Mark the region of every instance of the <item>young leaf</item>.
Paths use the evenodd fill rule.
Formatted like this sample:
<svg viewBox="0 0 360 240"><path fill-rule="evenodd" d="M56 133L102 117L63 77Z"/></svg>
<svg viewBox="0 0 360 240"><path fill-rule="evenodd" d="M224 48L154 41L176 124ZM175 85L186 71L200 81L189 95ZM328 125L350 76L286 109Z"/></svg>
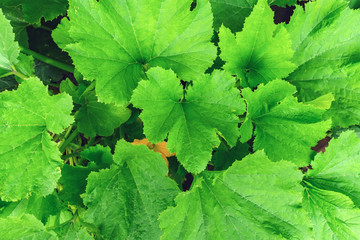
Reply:
<svg viewBox="0 0 360 240"><path fill-rule="evenodd" d="M360 46L360 30L358 22L360 22L360 12L347 8L347 1L341 0L318 0L307 3L305 12L301 7L296 9L287 28L293 43L293 48L295 52L293 61L297 66L296 70L286 79L299 89L300 99L304 101L310 101L330 92L334 95L335 99L330 110L326 113L328 117L332 118L334 126L347 127L360 122L360 86L359 82L360 70L360 59L358 59Z"/></svg>
<svg viewBox="0 0 360 240"><path fill-rule="evenodd" d="M220 143L218 135L222 137L228 142L230 146L234 146L239 136L238 125L239 120L237 116L244 113L245 105L240 95L238 90L234 87L235 83L234 78L222 71L214 71L212 75L205 75L186 90L185 98L183 98L183 90L179 80L173 71L159 68L153 68L146 72L150 81L146 80L142 81L134 92L132 100L134 106L144 109L140 116L144 123L144 129L146 137L153 143L163 142L169 132L167 146L170 152L175 153L179 160L189 172L200 173L211 159L211 154L213 147L217 147Z"/></svg>
<svg viewBox="0 0 360 240"><path fill-rule="evenodd" d="M96 91L100 101L106 103L127 104L139 81L145 77L144 71L153 66L159 66L172 69L182 78L188 80L198 79L212 63L216 56L216 48L210 41L213 33L212 24L213 19L210 5L207 0L198 0L196 8L190 12L191 0L154 0L124 1L102 0L98 2L94 0L70 0L70 6L68 14L70 18L71 26L69 33L75 43L67 45L66 49L74 61L76 68L83 74L85 78L91 80L96 78Z"/></svg>
<svg viewBox="0 0 360 240"><path fill-rule="evenodd" d="M20 53L19 48L19 46L17 42L15 42L15 36L13 32L13 30L10 24L9 20L7 20L3 14L2 10L0 8L0 30L1 34L0 39L0 76L10 72L14 70L13 69L12 66L16 64L18 61L17 59Z"/></svg>
<svg viewBox="0 0 360 240"><path fill-rule="evenodd" d="M104 147L100 145L98 145L88 148L81 152L81 157L90 161L87 166L92 170L96 170L105 168L109 168L110 166L113 162L113 154L112 156L110 147Z"/></svg>
<svg viewBox="0 0 360 240"><path fill-rule="evenodd" d="M0 227L1 237L4 239L33 239L50 240L54 240L58 239L55 233L51 232L48 232L42 223L32 215L26 214L20 218L14 217L0 218Z"/></svg>
<svg viewBox="0 0 360 240"><path fill-rule="evenodd" d="M271 160L276 161L284 159L294 162L298 166L305 166L309 164L312 152L311 147L315 146L317 142L324 137L331 126L331 121L322 121L322 116L325 109L312 106L297 102L297 99L292 95L296 92L296 88L287 82L282 80L275 80L265 85L259 85L257 89L253 92L248 88L243 90L242 94L247 103L247 113L246 120L240 128L241 134L241 141L246 143L252 135L253 125L255 126L255 138L253 150L264 149Z"/></svg>
<svg viewBox="0 0 360 240"><path fill-rule="evenodd" d="M245 18L249 16L254 7L258 0L209 0L211 4L214 17L214 27L217 31L222 24L233 32L237 32L241 30L243 26ZM267 0L268 4L273 5L284 7L287 5L291 6L296 4L297 0Z"/></svg>
<svg viewBox="0 0 360 240"><path fill-rule="evenodd" d="M88 183L85 194L83 196L84 202L88 209L85 214L85 221L93 224L98 227L102 236L106 239L159 239L161 232L158 226L157 219L160 213L168 206L173 204L173 200L179 191L175 182L166 177L168 171L164 161L161 157L159 153L155 153L144 146L136 146L121 140L116 147L114 158L115 163L110 168L96 172L91 173L88 178Z"/></svg>
<svg viewBox="0 0 360 240"><path fill-rule="evenodd" d="M302 178L301 173L292 163L284 161L276 163L270 162L262 150L246 157L241 161L237 161L227 170L223 173L205 173L202 177L198 177L189 192L180 193L175 200L177 206L169 208L160 215L160 226L164 233L161 239L200 239L301 239L311 239L310 225L305 212L301 207L302 194L302 188L300 184Z"/></svg>
<svg viewBox="0 0 360 240"><path fill-rule="evenodd" d="M0 93L0 180L0 196L2 200L11 201L22 199L32 193L42 196L48 195L53 191L60 176L60 168L63 162L60 158L60 154L55 143L51 141L48 131L55 133L60 133L74 121L70 114L73 107L71 97L66 94L61 94L54 96L49 96L47 88L37 78L29 78L24 81L16 91L6 92Z"/></svg>
<svg viewBox="0 0 360 240"><path fill-rule="evenodd" d="M254 87L260 83L266 83L277 78L282 78L286 77L295 69L295 65L290 61L293 56L290 37L283 27L275 35L274 33L276 26L273 22L273 12L267 4L265 0L259 0L252 13L246 20L243 30L235 35L228 29L222 26L219 33L219 44L221 51L220 58L226 62L224 69L234 75L236 75L241 79L243 86L248 85Z"/></svg>

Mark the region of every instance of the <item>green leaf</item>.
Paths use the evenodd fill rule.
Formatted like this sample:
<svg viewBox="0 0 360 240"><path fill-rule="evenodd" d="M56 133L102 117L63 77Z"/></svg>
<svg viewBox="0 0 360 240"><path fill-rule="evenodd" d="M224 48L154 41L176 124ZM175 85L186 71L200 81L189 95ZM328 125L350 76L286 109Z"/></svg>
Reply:
<svg viewBox="0 0 360 240"><path fill-rule="evenodd" d="M223 173L209 172L196 179L190 191L179 194L175 200L177 207L170 207L160 215L160 226L164 233L161 239L220 239L311 239L311 231L305 211L301 208L302 190L300 183L302 178L301 173L292 163L284 161L276 163L270 161L262 151L248 156L241 161L236 162L227 170Z"/></svg>
<svg viewBox="0 0 360 240"><path fill-rule="evenodd" d="M315 160L311 163L312 169L308 170L304 179L304 188L305 186L303 205L310 213L314 226L315 239L358 239L360 232L360 210L356 207L360 207L360 165L359 161L360 147L360 138L352 131L348 131L341 134L339 138L331 140L324 154L320 153L315 156Z"/></svg>
<svg viewBox="0 0 360 240"><path fill-rule="evenodd" d="M59 16L60 15L65 15L68 7L68 0L35 0L37 1L22 0L22 7L25 19L27 21L30 23L40 23L42 17L46 21L52 20Z"/></svg>
<svg viewBox="0 0 360 240"><path fill-rule="evenodd" d="M255 125L255 138L253 148L255 150L264 149L271 160L276 161L284 159L294 162L299 167L309 165L312 152L311 147L315 146L317 142L326 136L326 132L331 128L331 120L322 121L322 115L326 109L316 108L309 104L299 103L293 95L296 91L296 88L287 82L282 80L275 80L265 85L259 85L257 89L253 92L248 88L243 90L242 94L247 103L247 114L246 119L240 128L241 134L241 141L246 142L252 134L252 125Z"/></svg>
<svg viewBox="0 0 360 240"><path fill-rule="evenodd" d="M358 0L350 0L349 5L349 7L353 9L357 9L360 8L360 1Z"/></svg>
<svg viewBox="0 0 360 240"><path fill-rule="evenodd" d="M347 7L347 2L343 0L319 0L306 4L306 12L300 7L295 10L290 22L286 27L291 37L293 44L293 48L295 52L293 61L297 66L296 70L286 79L299 89L299 99L303 101L310 101L331 92L334 96L335 100L326 115L333 120L333 126L337 126L346 127L351 125L360 123L360 98L358 97L360 93L360 60L358 57L360 53L360 29L358 23L360 20L360 15L358 11L352 10Z"/></svg>
<svg viewBox="0 0 360 240"><path fill-rule="evenodd" d="M109 136L114 133L114 129L118 127L129 119L131 115L131 111L127 108L119 106L112 104L108 104L100 103L97 98L94 91L88 91L87 86L80 84L77 88L68 78L66 81L62 81L60 87L60 91L68 93L73 97L73 101L78 104L82 104L80 108L75 115L75 119L77 123L78 130L86 136L84 137L95 137L96 135L103 136Z"/></svg>
<svg viewBox="0 0 360 240"><path fill-rule="evenodd" d="M248 17L253 9L258 0L210 0L211 5L214 16L214 29L218 30L222 24L226 27L230 29L235 32L241 31L246 17ZM267 0L268 4L273 5L277 5L283 7L287 5L291 6L296 4L297 0Z"/></svg>
<svg viewBox="0 0 360 240"><path fill-rule="evenodd" d="M86 230L81 228L77 228L74 224L69 224L62 228L61 231L57 231L58 235L60 240L92 240L95 239L91 236L89 234Z"/></svg>
<svg viewBox="0 0 360 240"><path fill-rule="evenodd" d="M59 48L63 49L68 45L75 42L74 41L71 37L70 38L69 31L71 26L70 22L67 18L63 18L60 23L54 31L53 29L52 35L53 39L55 42L59 47Z"/></svg>
<svg viewBox="0 0 360 240"><path fill-rule="evenodd" d="M15 76L7 76L9 77L0 78L0 92L7 90L12 90L16 88L18 84L14 77Z"/></svg>
<svg viewBox="0 0 360 240"><path fill-rule="evenodd" d="M235 79L223 71L214 71L212 75L205 75L186 90L185 98L183 98L183 91L180 81L172 71L159 68L153 68L146 72L150 81L146 80L140 82L138 87L134 92L132 100L134 106L139 108L144 109L140 116L144 123L144 128L145 134L149 141L153 143L163 142L169 132L167 146L170 152L175 152L179 160L188 171L198 173L202 171L210 160L213 147L217 147L220 143L218 135L226 140L230 146L234 146L239 136L238 126L239 120L237 116L244 113L245 104L241 98L239 92L235 87Z"/></svg>
<svg viewBox="0 0 360 240"><path fill-rule="evenodd" d="M44 225L32 215L24 215L23 217L19 218L14 217L0 218L0 227L1 237L4 239L14 240L21 239L29 239L33 240L37 239L46 240L54 240L58 239L54 233L46 231Z"/></svg>
<svg viewBox="0 0 360 240"><path fill-rule="evenodd" d="M61 184L63 188L59 192L59 198L66 202L71 203L69 204L83 205L83 201L80 196L82 194L85 192L87 181L86 183L86 179L90 173L91 169L80 166L75 167L65 164L61 169L62 176L59 180L59 184Z"/></svg>
<svg viewBox="0 0 360 240"><path fill-rule="evenodd" d="M154 66L160 66L167 69L171 68L184 80L196 80L211 66L216 56L216 48L210 41L213 34L212 23L213 19L210 5L207 0L198 0L196 8L190 12L191 0L151 0L129 1L121 0L117 1L107 0L96 1L70 0L70 7L68 13L71 21L70 36L75 42L66 46L65 50L69 52L77 69L83 74L85 78L91 80L96 79L96 92L101 102L110 103L121 105L127 104L139 81L145 77L144 70Z"/></svg>
<svg viewBox="0 0 360 240"><path fill-rule="evenodd" d="M88 167L93 170L96 170L105 168L109 168L110 166L113 162L113 154L112 156L110 147L104 147L100 145L96 145L96 146L88 148L81 152L81 157L86 159L90 161L88 164Z"/></svg>
<svg viewBox="0 0 360 240"><path fill-rule="evenodd" d="M360 149L360 138L352 131L348 131L341 134L339 138L331 140L324 154L317 154L314 161L311 163L313 170L307 172L305 180L315 187L344 194L353 200L356 205L360 208L360 163L359 159Z"/></svg>
<svg viewBox="0 0 360 240"><path fill-rule="evenodd" d="M304 192L303 206L310 213L314 228L315 239L336 239L357 240L360 234L360 209L356 208L351 200L347 197L336 192L319 189L308 184L306 184L306 189Z"/></svg>
<svg viewBox="0 0 360 240"><path fill-rule="evenodd" d="M42 196L48 195L53 191L60 176L60 168L63 162L60 158L60 154L55 143L51 141L51 137L48 132L60 133L74 121L70 114L73 106L72 105L71 97L66 94L61 94L54 96L49 96L47 88L37 78L29 78L24 81L16 91L4 92L0 94L0 181L1 183L0 190L0 195L2 200L9 201L14 201L24 198L33 193Z"/></svg>
<svg viewBox="0 0 360 240"><path fill-rule="evenodd" d="M115 128L119 127L119 126L127 121L131 115L131 112L128 108L117 106L113 104L106 104L98 102L98 100L93 91L92 94L86 97L85 98L85 104L81 106L81 107L75 116L79 131L87 137L95 137L96 135L103 136L109 136L113 134Z"/></svg>
<svg viewBox="0 0 360 240"><path fill-rule="evenodd" d="M214 170L218 171L220 170L224 170L231 166L236 160L240 160L250 153L249 148L250 148L249 144L245 143L242 143L238 142L235 147L231 148L229 148L226 144L222 142L219 147L215 152L212 157L212 160L211 160L214 165Z"/></svg>
<svg viewBox="0 0 360 240"><path fill-rule="evenodd" d="M24 16L22 11L21 6L15 6L11 7L2 7L2 10L7 19L9 20L15 34L15 39L20 45L24 47L28 47L28 37L26 29L26 28L31 25L24 20Z"/></svg>
<svg viewBox="0 0 360 240"><path fill-rule="evenodd" d="M15 69L19 72L28 77L35 77L34 72L34 60L32 56L26 55L22 53L20 53L18 57L18 63L15 64Z"/></svg>
<svg viewBox="0 0 360 240"><path fill-rule="evenodd" d="M234 34L228 29L223 26L220 28L219 37L220 41L219 44L221 51L220 58L226 62L223 68L233 75L237 75L241 80L243 85L248 85L253 88L260 83L266 83L277 78L282 78L286 77L295 69L295 65L290 61L293 56L293 51L291 48L291 41L289 35L283 27L274 35L276 26L273 22L273 12L267 4L265 0L260 0L255 7L251 15L247 18L242 32Z"/></svg>
<svg viewBox="0 0 360 240"><path fill-rule="evenodd" d="M1 209L0 213L0 217L21 217L26 214L31 214L33 215L44 224L45 224L50 216L58 214L60 210L63 206L56 194L52 194L44 197L34 195L29 197L28 199L24 199L18 202L12 202L3 204L6 205Z"/></svg>
<svg viewBox="0 0 360 240"><path fill-rule="evenodd" d="M1 9L0 10L0 30L1 34L0 41L0 76L10 72L14 70L13 69L12 66L16 64L18 62L17 58L18 58L20 52L19 50L19 46L17 42L15 42L15 36L13 32L12 26L10 25L10 21L5 18Z"/></svg>
<svg viewBox="0 0 360 240"><path fill-rule="evenodd" d="M84 202L88 209L85 214L85 220L95 225L99 228L101 235L106 239L159 239L161 232L158 226L157 219L160 213L168 206L173 204L173 199L179 191L175 182L166 177L167 171L166 164L159 154L149 150L146 146L135 146L122 140L117 143L114 158L115 163L111 168L91 173L88 178L88 183L85 194L83 196Z"/></svg>
<svg viewBox="0 0 360 240"><path fill-rule="evenodd" d="M58 82L63 79L64 75L64 71L58 68L52 66L48 64L36 59L34 69L35 67L35 75L45 84L55 83Z"/></svg>

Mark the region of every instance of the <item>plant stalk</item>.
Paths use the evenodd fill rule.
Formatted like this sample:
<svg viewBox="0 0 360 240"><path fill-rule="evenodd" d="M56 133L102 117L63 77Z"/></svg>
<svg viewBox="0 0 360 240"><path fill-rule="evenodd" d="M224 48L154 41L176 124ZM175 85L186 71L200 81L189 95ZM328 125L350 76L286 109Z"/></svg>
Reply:
<svg viewBox="0 0 360 240"><path fill-rule="evenodd" d="M75 129L65 141L61 144L60 143L59 149L61 153L63 153L68 145L73 141L73 140L79 133L78 129Z"/></svg>
<svg viewBox="0 0 360 240"><path fill-rule="evenodd" d="M52 59L41 54L33 51L24 47L20 46L20 51L23 53L30 55L36 59L40 60L41 61L50 65L68 72L73 73L74 71L74 67L56 60Z"/></svg>

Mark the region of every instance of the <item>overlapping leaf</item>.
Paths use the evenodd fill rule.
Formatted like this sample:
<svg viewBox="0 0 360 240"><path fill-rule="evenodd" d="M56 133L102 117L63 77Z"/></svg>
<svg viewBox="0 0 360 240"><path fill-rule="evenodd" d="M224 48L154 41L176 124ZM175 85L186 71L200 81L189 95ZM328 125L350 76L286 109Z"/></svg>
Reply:
<svg viewBox="0 0 360 240"><path fill-rule="evenodd" d="M81 83L79 87L75 87L70 80L66 80L61 83L61 90L70 94L73 98L74 102L81 105L80 109L79 109L75 115L75 119L77 123L78 129L82 134L83 132L86 137L94 137L97 135L104 136L108 136L113 135L114 129L118 127L129 119L131 112L128 108L117 106L113 104L108 104L100 103L95 95L95 91L86 91L86 87Z"/></svg>
<svg viewBox="0 0 360 240"><path fill-rule="evenodd" d="M220 41L219 44L221 51L220 58L226 62L224 69L241 79L243 86L255 87L258 83L266 83L277 78L282 78L286 77L295 69L295 65L290 61L293 56L293 51L291 48L291 41L289 36L285 29L281 28L278 32L274 33L276 26L273 22L273 12L267 4L265 0L260 0L256 5L251 15L246 20L243 30L235 35L228 29L224 27L220 27L219 37Z"/></svg>
<svg viewBox="0 0 360 240"><path fill-rule="evenodd" d="M20 53L18 44L15 40L15 34L14 36L13 30L10 24L9 20L7 20L3 14L2 10L0 8L0 30L1 34L0 41L0 76L10 72L14 70L12 66L16 64L18 61L17 59Z"/></svg>
<svg viewBox="0 0 360 240"><path fill-rule="evenodd" d="M344 133L337 139L332 140L329 145L324 154L320 153L317 155L312 163L313 170L309 170L306 175L304 182L305 189L304 194L304 205L310 213L314 225L315 239L358 239L360 232L360 210L355 206L360 206L360 163L359 159L360 153L360 140L354 132L349 131Z"/></svg>
<svg viewBox="0 0 360 240"><path fill-rule="evenodd" d="M353 131L348 131L343 133L342 133L338 139L333 139L330 143L324 154L318 154L315 159L311 164L313 169L307 173L305 180L310 182L314 186L322 189L339 192L346 195L353 200L356 205L360 207L360 163L359 159L360 151L360 139Z"/></svg>
<svg viewBox="0 0 360 240"><path fill-rule="evenodd" d="M26 29L26 28L31 25L24 20L24 15L22 11L21 6L14 6L12 7L1 7L4 14L8 20L9 20L15 34L15 39L21 46L28 47L28 37Z"/></svg>
<svg viewBox="0 0 360 240"><path fill-rule="evenodd" d="M27 196L33 193L40 195L48 195L54 190L56 183L60 176L60 167L62 163L59 152L55 143L51 141L51 138L48 132L59 133L74 120L70 115L73 106L72 105L71 97L66 94L61 94L54 96L49 96L46 88L37 78L29 78L24 81L16 91L4 92L0 94L0 180L0 195L2 200L18 200Z"/></svg>
<svg viewBox="0 0 360 240"><path fill-rule="evenodd" d="M21 5L25 20L30 23L34 24L35 23L40 23L41 17L46 21L52 20L60 15L65 15L67 10L68 4L68 0L35 0L37 1L29 0L2 0L0 3L0 7L15 6Z"/></svg>
<svg viewBox="0 0 360 240"><path fill-rule="evenodd" d="M248 88L243 90L242 94L247 103L247 114L246 119L240 129L242 142L248 141L252 136L254 126L255 128L255 140L253 146L253 150L264 149L271 160L276 161L283 159L291 161L300 167L305 166L309 164L312 152L311 147L315 146L317 142L324 137L331 126L331 121L322 121L322 116L325 110L322 108L317 108L310 104L298 103L296 98L292 96L296 92L296 88L287 82L282 80L275 80L265 85L259 85L257 89L253 92Z"/></svg>
<svg viewBox="0 0 360 240"><path fill-rule="evenodd" d="M217 31L222 24L226 27L230 29L234 32L241 31L244 23L245 18L249 16L253 8L257 2L257 0L210 0L211 5L214 16L214 27ZM277 5L283 7L287 5L291 6L296 4L296 0L267 0L268 4L273 5Z"/></svg>
<svg viewBox="0 0 360 240"><path fill-rule="evenodd" d="M44 197L33 195L27 199L22 200L17 202L0 202L0 217L4 218L9 216L12 217L21 217L26 214L31 214L35 216L40 221L45 224L48 220L49 216L58 214L63 207L57 195L54 193Z"/></svg>
<svg viewBox="0 0 360 240"><path fill-rule="evenodd" d="M360 29L358 23L360 20L360 12L348 8L346 0L320 0L307 3L305 13L302 8L297 8L289 23L286 27L291 37L293 44L293 48L295 52L293 60L296 64L297 68L287 79L299 89L300 99L305 101L309 101L330 92L334 94L335 100L327 114L332 119L335 126L347 127L347 126L360 123L360 77L360 61L358 57L360 53Z"/></svg>
<svg viewBox="0 0 360 240"><path fill-rule="evenodd" d="M150 67L159 66L172 69L182 78L188 80L198 79L212 63L216 56L216 48L210 41L213 32L211 7L207 0L198 0L196 8L190 11L192 0L151 0L129 1L121 0L117 1L107 0L98 1L94 0L70 0L69 14L71 25L69 32L75 43L67 45L66 49L69 53L79 71L89 80L96 79L96 91L100 101L107 103L123 104L128 103L133 90L144 76L144 71Z"/></svg>
<svg viewBox="0 0 360 240"><path fill-rule="evenodd" d="M301 207L302 189L300 182L302 178L301 173L292 163L284 161L276 163L270 162L263 151L250 155L241 161L235 162L230 168L223 173L208 173L198 177L190 191L179 194L176 200L177 207L171 207L160 215L160 226L164 232L162 239L180 240L189 239L280 239L311 239L310 224L305 212Z"/></svg>
<svg viewBox="0 0 360 240"><path fill-rule="evenodd" d="M238 125L239 120L237 116L244 113L245 107L238 90L234 87L235 83L234 78L222 71L216 71L211 75L205 75L186 90L185 94L179 80L171 70L166 70L159 68L153 68L146 72L150 81L146 80L142 81L134 92L132 100L134 106L144 109L140 116L144 123L144 129L146 137L153 143L163 142L169 132L167 147L171 153L175 153L179 160L187 170L196 173L198 173L205 169L207 163L211 160L212 149L220 144L219 135L225 139L232 146L234 146L239 136Z"/></svg>
<svg viewBox="0 0 360 240"><path fill-rule="evenodd" d="M175 182L166 177L167 171L166 165L159 153L155 153L144 146L136 146L121 140L116 147L114 158L115 163L108 169L99 171L98 173L93 172L89 175L84 202L88 209L85 215L85 220L93 224L98 227L102 236L106 239L159 239L161 232L158 226L158 215L168 206L173 204L173 200L179 191Z"/></svg>
<svg viewBox="0 0 360 240"><path fill-rule="evenodd" d="M14 217L0 218L0 227L1 237L4 239L24 239L35 240L39 239L44 240L54 240L58 239L55 233L46 231L44 225L37 219L32 215L26 214L20 218Z"/></svg>

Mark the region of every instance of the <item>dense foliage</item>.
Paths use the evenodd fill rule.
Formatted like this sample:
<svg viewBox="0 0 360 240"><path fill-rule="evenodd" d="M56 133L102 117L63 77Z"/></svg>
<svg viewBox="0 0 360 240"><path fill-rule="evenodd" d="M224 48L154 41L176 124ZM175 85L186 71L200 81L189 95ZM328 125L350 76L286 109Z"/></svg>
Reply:
<svg viewBox="0 0 360 240"><path fill-rule="evenodd" d="M360 239L360 9L360 1L332 0L299 1L291 0L35 0L0 0L0 239L80 239L197 239ZM280 11L287 11L287 21L277 17Z"/></svg>

